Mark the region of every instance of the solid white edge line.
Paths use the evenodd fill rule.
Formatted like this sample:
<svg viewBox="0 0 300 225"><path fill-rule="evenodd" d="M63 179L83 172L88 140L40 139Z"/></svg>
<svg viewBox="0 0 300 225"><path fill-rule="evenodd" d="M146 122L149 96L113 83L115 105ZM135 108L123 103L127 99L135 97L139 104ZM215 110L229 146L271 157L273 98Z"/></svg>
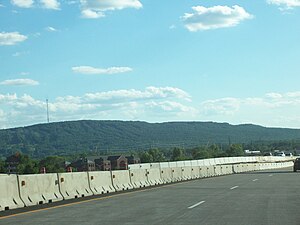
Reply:
<svg viewBox="0 0 300 225"><path fill-rule="evenodd" d="M232 190L238 188L240 186L235 186L233 187L229 188Z"/></svg>
<svg viewBox="0 0 300 225"><path fill-rule="evenodd" d="M200 205L206 202L204 201L200 201L202 202L199 202L187 208L190 209L191 209Z"/></svg>

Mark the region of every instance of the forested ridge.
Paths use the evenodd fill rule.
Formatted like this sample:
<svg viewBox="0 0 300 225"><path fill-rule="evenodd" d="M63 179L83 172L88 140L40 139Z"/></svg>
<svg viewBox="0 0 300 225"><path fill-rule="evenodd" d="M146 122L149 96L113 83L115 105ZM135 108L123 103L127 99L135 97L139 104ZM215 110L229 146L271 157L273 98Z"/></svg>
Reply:
<svg viewBox="0 0 300 225"><path fill-rule="evenodd" d="M81 121L73 121L42 124L17 128L0 130L0 153L3 157L9 155L17 151L37 157L43 157L49 155L61 155L72 154L80 152L87 152L144 150L152 148L168 148L177 147L190 148L203 145L215 144L224 145L234 143L247 144L260 141L273 141L271 142L293 140L300 141L300 129L272 128L268 128L251 124L239 125L231 125L227 123L203 122L179 122L151 123L136 121L103 121L83 120Z"/></svg>

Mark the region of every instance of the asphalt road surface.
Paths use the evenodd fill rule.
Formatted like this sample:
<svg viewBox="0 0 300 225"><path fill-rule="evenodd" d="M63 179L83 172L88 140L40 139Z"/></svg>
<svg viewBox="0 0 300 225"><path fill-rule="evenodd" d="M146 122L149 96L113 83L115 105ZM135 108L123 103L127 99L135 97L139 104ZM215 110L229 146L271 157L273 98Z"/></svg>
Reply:
<svg viewBox="0 0 300 225"><path fill-rule="evenodd" d="M123 193L74 202L63 205L55 205L48 208L36 209L29 211L17 212L11 215L0 214L0 224L11 225L95 225L126 224L130 225L151 224L163 225L172 224L180 224L185 225L190 224L221 225L300 225L300 172L296 173L292 172L292 168L277 170L273 170L202 179L186 182Z"/></svg>

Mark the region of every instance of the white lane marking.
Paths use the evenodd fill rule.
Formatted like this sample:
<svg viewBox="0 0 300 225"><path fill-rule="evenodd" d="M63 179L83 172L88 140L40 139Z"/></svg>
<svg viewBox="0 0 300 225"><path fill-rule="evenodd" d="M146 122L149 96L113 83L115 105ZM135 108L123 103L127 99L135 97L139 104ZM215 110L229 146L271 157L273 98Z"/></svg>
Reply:
<svg viewBox="0 0 300 225"><path fill-rule="evenodd" d="M230 190L232 190L238 188L240 186L233 186L235 187L231 187Z"/></svg>
<svg viewBox="0 0 300 225"><path fill-rule="evenodd" d="M253 180L254 182L258 180L259 179L255 179Z"/></svg>
<svg viewBox="0 0 300 225"><path fill-rule="evenodd" d="M190 209L191 209L200 205L206 202L204 201L200 201L202 202L199 202L187 208Z"/></svg>
<svg viewBox="0 0 300 225"><path fill-rule="evenodd" d="M269 175L270 177L274 175L271 175L273 174Z"/></svg>

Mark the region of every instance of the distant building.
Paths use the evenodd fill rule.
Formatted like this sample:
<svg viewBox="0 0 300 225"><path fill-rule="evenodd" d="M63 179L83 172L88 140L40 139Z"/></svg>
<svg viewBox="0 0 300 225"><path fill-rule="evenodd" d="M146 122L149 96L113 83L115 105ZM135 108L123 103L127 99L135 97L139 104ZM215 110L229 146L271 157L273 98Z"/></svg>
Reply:
<svg viewBox="0 0 300 225"><path fill-rule="evenodd" d="M94 160L96 168L96 170L105 171L110 171L111 169L111 161L106 158L108 157L101 157L99 158Z"/></svg>
<svg viewBox="0 0 300 225"><path fill-rule="evenodd" d="M126 156L127 160L128 160L128 164L137 164L141 163L141 162L140 158L139 158L135 156Z"/></svg>
<svg viewBox="0 0 300 225"><path fill-rule="evenodd" d="M110 156L106 159L109 160L111 163L111 169L114 170L127 170L128 168L128 162L127 158L123 155L120 155L116 156Z"/></svg>
<svg viewBox="0 0 300 225"><path fill-rule="evenodd" d="M89 171L95 171L95 162L91 160L89 160L85 158L83 158L71 163L72 164L68 165L69 169L70 167L72 168L78 172Z"/></svg>

